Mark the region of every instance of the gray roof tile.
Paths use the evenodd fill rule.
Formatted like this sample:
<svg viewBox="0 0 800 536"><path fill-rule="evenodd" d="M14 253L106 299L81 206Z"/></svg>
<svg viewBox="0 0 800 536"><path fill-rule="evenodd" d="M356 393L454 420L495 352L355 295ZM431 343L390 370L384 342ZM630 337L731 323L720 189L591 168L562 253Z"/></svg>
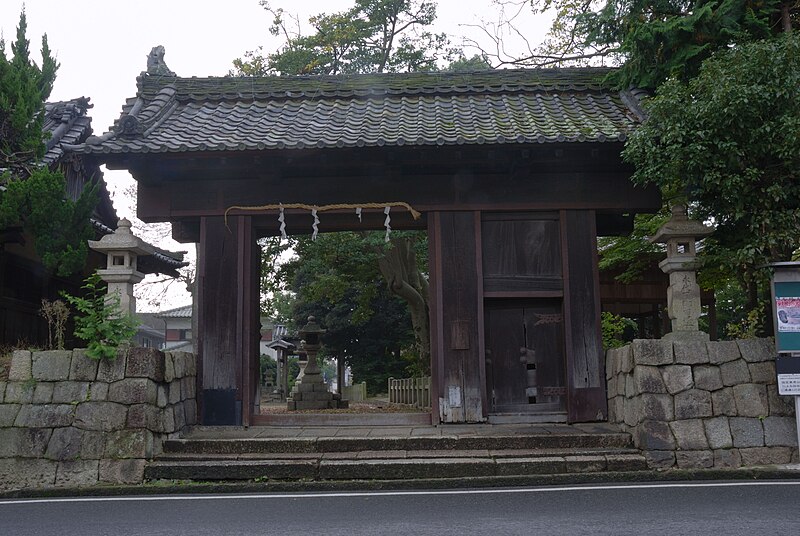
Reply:
<svg viewBox="0 0 800 536"><path fill-rule="evenodd" d="M198 151L218 151L416 145L442 145L622 141L641 119L634 93L613 91L602 83L609 70L602 68L570 68L566 69L502 70L467 73L431 73L245 78L182 78L144 75L139 78L137 98L128 100L112 131L71 149L86 153L156 153Z"/></svg>

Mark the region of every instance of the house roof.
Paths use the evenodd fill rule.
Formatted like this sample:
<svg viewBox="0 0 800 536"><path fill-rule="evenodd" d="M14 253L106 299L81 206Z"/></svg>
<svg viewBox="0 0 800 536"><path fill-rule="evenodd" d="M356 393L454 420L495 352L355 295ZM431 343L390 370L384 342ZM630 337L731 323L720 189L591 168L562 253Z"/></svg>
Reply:
<svg viewBox="0 0 800 536"><path fill-rule="evenodd" d="M61 159L64 155L62 144L75 144L81 142L92 133L91 124L91 118L87 116L87 110L93 107L89 102L89 98L81 97L67 101L49 102L45 104L45 116L42 129L51 136L46 141L46 152L41 161L48 165L52 165Z"/></svg>
<svg viewBox="0 0 800 536"><path fill-rule="evenodd" d="M137 96L128 100L111 131L71 148L82 153L129 154L380 146L500 144L570 142L621 142L642 119L636 92L611 90L604 82L608 68L566 68L560 69L493 70L469 73L453 72L327 76L184 78L143 73L138 79Z"/></svg>
<svg viewBox="0 0 800 536"><path fill-rule="evenodd" d="M190 304L188 305L163 311L155 314L156 318L191 318L192 314L192 305Z"/></svg>

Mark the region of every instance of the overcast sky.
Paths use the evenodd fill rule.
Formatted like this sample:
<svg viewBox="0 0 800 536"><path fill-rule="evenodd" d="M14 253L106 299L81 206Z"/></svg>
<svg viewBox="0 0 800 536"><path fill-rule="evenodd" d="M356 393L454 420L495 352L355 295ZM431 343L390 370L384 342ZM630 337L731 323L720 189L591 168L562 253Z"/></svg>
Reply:
<svg viewBox="0 0 800 536"><path fill-rule="evenodd" d="M25 5L32 58L40 64L41 35L47 33L49 45L61 64L50 100L65 100L83 96L89 97L95 106L90 112L94 131L98 134L107 131L119 114L126 98L136 96L136 78L146 67L146 56L154 45L165 45L167 65L180 76L223 76L232 66L232 60L259 46L270 52L278 48L280 41L268 33L271 16L254 0L26 0ZM489 0L438 0L436 31L450 34L452 45L459 45L465 35L490 44L481 33L470 26L499 20L498 7ZM309 15L346 9L353 4L352 0L272 0L271 5L299 15L301 21L306 21ZM0 0L0 26L9 56L23 2L19 0ZM131 211L122 191L133 182L126 172L109 172L105 175L113 194L119 216L132 217ZM548 24L547 18L526 14L519 24L529 40L535 43L541 40ZM188 295L171 297L164 307L183 305L189 301ZM163 245L172 249L180 249L186 246L173 243ZM510 40L511 53L520 44ZM140 309L153 309L142 302ZM468 57L476 50L464 50Z"/></svg>

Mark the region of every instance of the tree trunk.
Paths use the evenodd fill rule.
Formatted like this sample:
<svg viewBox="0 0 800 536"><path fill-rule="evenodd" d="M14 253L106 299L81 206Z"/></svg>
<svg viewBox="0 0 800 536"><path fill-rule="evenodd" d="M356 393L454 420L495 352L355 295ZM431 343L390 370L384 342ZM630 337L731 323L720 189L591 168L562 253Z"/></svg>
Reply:
<svg viewBox="0 0 800 536"><path fill-rule="evenodd" d="M379 260L379 268L390 290L406 302L408 306L418 353L417 360L417 368L426 375L430 370L430 341L428 295L428 282L418 267L416 256L411 239L399 238L391 241L392 245Z"/></svg>

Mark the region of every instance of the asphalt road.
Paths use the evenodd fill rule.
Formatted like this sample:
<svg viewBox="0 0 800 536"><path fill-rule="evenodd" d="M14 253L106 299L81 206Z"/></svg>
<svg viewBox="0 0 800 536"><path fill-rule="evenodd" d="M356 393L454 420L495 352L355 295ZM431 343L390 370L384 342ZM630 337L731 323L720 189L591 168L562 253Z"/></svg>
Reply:
<svg viewBox="0 0 800 536"><path fill-rule="evenodd" d="M0 532L3 536L54 535L106 536L163 535L177 536L289 534L356 535L551 535L710 535L733 536L799 535L800 531L800 481L708 483L673 483L476 490L343 493L272 494L46 499L24 500L0 500Z"/></svg>

